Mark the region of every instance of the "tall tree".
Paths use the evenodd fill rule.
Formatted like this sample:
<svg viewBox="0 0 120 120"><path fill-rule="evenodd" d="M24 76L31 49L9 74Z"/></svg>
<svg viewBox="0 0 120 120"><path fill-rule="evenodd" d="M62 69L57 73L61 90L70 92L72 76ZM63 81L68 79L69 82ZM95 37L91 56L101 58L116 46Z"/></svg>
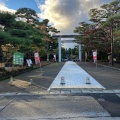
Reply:
<svg viewBox="0 0 120 120"><path fill-rule="evenodd" d="M25 20L28 24L29 23L34 24L38 22L39 20L37 15L35 11L35 10L28 8L19 8L15 14L18 20L20 18L21 19L22 17L23 21Z"/></svg>
<svg viewBox="0 0 120 120"><path fill-rule="evenodd" d="M107 53L110 52L111 48L111 38L112 40L114 35L114 40L119 39L119 22L120 6L119 7L120 1L118 0L114 0L114 1L108 4L105 4L101 6L101 9L95 8L90 10L89 14L90 16L90 20L92 23L93 24L89 24L82 22L80 23L79 27L76 27L74 31L75 32L79 34L78 38L76 38L81 40L77 41L85 45L87 49L95 49L102 50L102 51ZM113 35L111 37L111 29L112 27L112 31ZM116 34L117 36L117 37L115 36Z"/></svg>
<svg viewBox="0 0 120 120"><path fill-rule="evenodd" d="M11 23L13 23L15 20L15 15L11 14L8 12L0 12L0 25L3 25L5 29L12 26Z"/></svg>
<svg viewBox="0 0 120 120"><path fill-rule="evenodd" d="M44 40L46 44L45 49L47 56L47 60L49 60L49 55L51 52L56 53L57 43L57 39L53 39L51 35L51 33L58 33L59 32L56 28L49 25L49 20L48 19L44 19L43 21L38 23L37 25L37 29L38 27L41 31L42 29L43 35L44 33L43 40Z"/></svg>
<svg viewBox="0 0 120 120"><path fill-rule="evenodd" d="M11 23L15 21L15 16L7 12L0 12L0 24L2 27L2 29L0 31L0 62L4 62L3 52L2 51L2 47L1 46L6 43L6 40L11 38L10 34L6 33L5 30L9 27L11 27Z"/></svg>

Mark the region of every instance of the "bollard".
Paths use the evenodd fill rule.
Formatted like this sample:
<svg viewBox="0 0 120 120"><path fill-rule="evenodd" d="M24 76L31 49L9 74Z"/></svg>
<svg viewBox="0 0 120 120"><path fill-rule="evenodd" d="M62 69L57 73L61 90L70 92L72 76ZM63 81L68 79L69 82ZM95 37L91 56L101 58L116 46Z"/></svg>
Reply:
<svg viewBox="0 0 120 120"><path fill-rule="evenodd" d="M60 84L63 85L65 84L65 79L62 75Z"/></svg>
<svg viewBox="0 0 120 120"><path fill-rule="evenodd" d="M88 75L86 78L86 82L84 83L88 84L91 84L90 79L90 77Z"/></svg>
<svg viewBox="0 0 120 120"><path fill-rule="evenodd" d="M30 80L30 85L34 84L33 83L33 80L31 78Z"/></svg>
<svg viewBox="0 0 120 120"><path fill-rule="evenodd" d="M13 81L13 76L11 74L10 79L10 83L14 82Z"/></svg>

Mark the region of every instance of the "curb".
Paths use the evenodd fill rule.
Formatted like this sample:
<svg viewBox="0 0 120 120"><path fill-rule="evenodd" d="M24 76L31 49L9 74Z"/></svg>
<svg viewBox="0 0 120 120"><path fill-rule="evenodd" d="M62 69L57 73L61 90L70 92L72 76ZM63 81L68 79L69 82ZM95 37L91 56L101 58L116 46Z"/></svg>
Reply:
<svg viewBox="0 0 120 120"><path fill-rule="evenodd" d="M28 93L14 92L0 93L0 96L24 96L22 95L28 96L43 95L65 95L80 94L120 94L120 88L119 90L113 89L115 90L100 90L102 91L98 90L63 90L59 91L55 90L57 91L53 91L39 92L38 91L36 92Z"/></svg>
<svg viewBox="0 0 120 120"><path fill-rule="evenodd" d="M114 67L101 64L98 63L98 65L99 65L110 68L116 70L120 71L120 68L118 68Z"/></svg>
<svg viewBox="0 0 120 120"><path fill-rule="evenodd" d="M27 68L26 70L18 72L19 73L13 73L13 76L16 76L30 71L41 68L39 67L34 67L36 68L30 67L29 69ZM11 75L9 73L9 75L1 77L0 76L0 81L2 81L6 79L10 78ZM52 63L47 63L47 64L40 66L43 67L47 65L51 64ZM14 70L14 72L15 72L15 71Z"/></svg>

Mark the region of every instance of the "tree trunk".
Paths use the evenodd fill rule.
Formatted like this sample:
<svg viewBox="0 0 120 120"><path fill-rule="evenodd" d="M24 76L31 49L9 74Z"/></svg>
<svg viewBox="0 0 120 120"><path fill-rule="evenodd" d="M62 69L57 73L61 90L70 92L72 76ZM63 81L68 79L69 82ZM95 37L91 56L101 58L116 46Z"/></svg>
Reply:
<svg viewBox="0 0 120 120"><path fill-rule="evenodd" d="M0 42L0 63L3 63L4 61L4 59L2 50L1 39Z"/></svg>

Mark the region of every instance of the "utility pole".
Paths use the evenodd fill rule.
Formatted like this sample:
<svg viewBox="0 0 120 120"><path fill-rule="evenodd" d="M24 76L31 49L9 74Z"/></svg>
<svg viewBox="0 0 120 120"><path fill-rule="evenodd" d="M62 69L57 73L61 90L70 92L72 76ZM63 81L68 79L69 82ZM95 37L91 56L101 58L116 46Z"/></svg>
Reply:
<svg viewBox="0 0 120 120"><path fill-rule="evenodd" d="M113 29L113 22L112 20L111 29L111 66L115 65L114 64L114 42Z"/></svg>
<svg viewBox="0 0 120 120"><path fill-rule="evenodd" d="M49 61L49 44L47 39L47 61Z"/></svg>

